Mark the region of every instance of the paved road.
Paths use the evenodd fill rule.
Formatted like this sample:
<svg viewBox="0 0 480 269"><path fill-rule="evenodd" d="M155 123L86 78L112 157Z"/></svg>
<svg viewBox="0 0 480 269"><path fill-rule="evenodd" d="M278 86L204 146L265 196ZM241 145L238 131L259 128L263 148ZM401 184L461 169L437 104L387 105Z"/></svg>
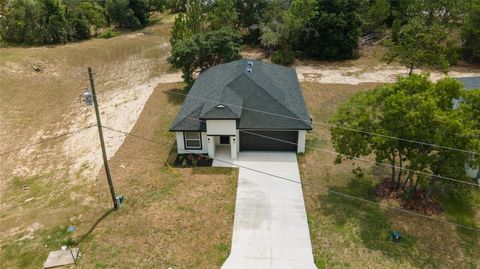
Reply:
<svg viewBox="0 0 480 269"><path fill-rule="evenodd" d="M302 189L300 183L300 179L297 161L295 153L241 152L238 160L234 161L237 165L251 168L294 180L295 182L284 180L240 167L236 203L231 253L221 269L317 269L314 264Z"/></svg>

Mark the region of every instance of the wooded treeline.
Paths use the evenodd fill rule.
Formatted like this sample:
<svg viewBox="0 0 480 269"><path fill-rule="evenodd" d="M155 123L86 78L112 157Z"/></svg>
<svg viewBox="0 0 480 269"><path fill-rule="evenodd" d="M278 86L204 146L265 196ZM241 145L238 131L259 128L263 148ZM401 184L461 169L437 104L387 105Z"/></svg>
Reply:
<svg viewBox="0 0 480 269"><path fill-rule="evenodd" d="M0 34L3 40L14 43L31 44L54 44L90 38L99 28L111 26L134 29L145 27L148 23L151 12L163 10L166 1L158 0L0 0Z"/></svg>
<svg viewBox="0 0 480 269"><path fill-rule="evenodd" d="M398 60L412 70L417 67L425 65L444 70L461 59L472 62L480 62L480 0L474 0L321 0L0 0L0 36L7 42L30 44L53 44L88 38L97 33L97 29L109 26L136 29L147 26L151 12L168 10L179 15L176 30L182 20L195 22L197 25L189 24L181 32L192 32L198 30L217 30L222 27L229 27L242 36L241 44L256 44L262 46L272 53L272 61L283 64L289 64L297 57L303 57L327 60L350 59L358 57L359 38L369 34L392 37L385 43L389 48L389 52L384 59L388 62ZM179 36L184 35L174 30L173 35ZM198 12L190 12L195 6Z"/></svg>
<svg viewBox="0 0 480 269"><path fill-rule="evenodd" d="M209 47L218 44L217 40L205 41L198 36L228 28L231 36L227 45L221 47L230 51L236 51L243 45L261 46L270 54L273 62L287 65L292 63L297 57L324 60L352 59L358 57L359 40L362 36L371 35L384 40L380 43L389 48L383 60L389 63L397 60L412 72L414 68L426 66L446 72L450 66L455 64L461 59L472 62L480 62L480 0L457 1L453 0L271 0L217 0L213 1L187 0L171 7L172 11L180 11L173 28L171 39L173 51L170 61L172 65L183 70L187 82L192 81L192 72L204 70L213 64L236 59L227 51L217 50L214 62L204 53L214 53ZM230 57L222 58L224 52ZM209 34L212 39L216 34Z"/></svg>

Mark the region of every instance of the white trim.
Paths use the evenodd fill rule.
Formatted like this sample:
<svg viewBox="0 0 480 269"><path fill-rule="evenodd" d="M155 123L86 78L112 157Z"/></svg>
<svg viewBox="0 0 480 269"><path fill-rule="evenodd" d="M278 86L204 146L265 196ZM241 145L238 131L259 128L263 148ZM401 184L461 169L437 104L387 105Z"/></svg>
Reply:
<svg viewBox="0 0 480 269"><path fill-rule="evenodd" d="M304 153L305 151L306 130L299 130L298 133L297 151L297 153Z"/></svg>
<svg viewBox="0 0 480 269"><path fill-rule="evenodd" d="M175 132L176 136L177 148L177 153L180 154L186 154L193 153L200 154L204 154L208 153L207 146L208 142L207 140L207 136L206 132L201 132L201 136L202 148L200 149L185 149L184 140L184 136L183 132Z"/></svg>

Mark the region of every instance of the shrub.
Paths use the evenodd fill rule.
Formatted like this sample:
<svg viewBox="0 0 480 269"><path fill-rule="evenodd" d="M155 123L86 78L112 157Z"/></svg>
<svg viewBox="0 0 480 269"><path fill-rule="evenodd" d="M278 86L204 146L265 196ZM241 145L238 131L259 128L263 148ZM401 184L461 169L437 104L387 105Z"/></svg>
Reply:
<svg viewBox="0 0 480 269"><path fill-rule="evenodd" d="M108 39L114 37L118 36L121 33L112 30L111 28L110 28L105 31L99 34L99 37L102 38Z"/></svg>
<svg viewBox="0 0 480 269"><path fill-rule="evenodd" d="M294 53L290 51L280 50L278 50L274 52L271 57L271 61L274 63L284 65L288 65L292 64L295 58Z"/></svg>
<svg viewBox="0 0 480 269"><path fill-rule="evenodd" d="M455 42L451 40L449 40L446 45L446 58L450 65L456 65L459 59L461 58L462 48L460 45Z"/></svg>

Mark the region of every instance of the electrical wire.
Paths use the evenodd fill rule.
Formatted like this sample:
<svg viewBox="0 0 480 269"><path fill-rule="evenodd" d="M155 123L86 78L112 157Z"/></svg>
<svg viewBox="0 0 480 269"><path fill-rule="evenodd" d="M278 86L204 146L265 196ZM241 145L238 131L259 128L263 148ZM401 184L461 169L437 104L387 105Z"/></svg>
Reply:
<svg viewBox="0 0 480 269"><path fill-rule="evenodd" d="M369 162L381 166L393 168L400 169L411 172L428 176L451 181L463 184L475 186L480 186L480 185L472 182L469 182L453 178L434 174L402 167L398 166L361 158L350 155L339 153L338 152L325 150L317 147L309 146L305 145L305 147L331 154L338 155L348 158L364 162ZM250 134L269 139L298 146L298 143L293 142L280 139L251 132L245 130L239 129L239 132L249 133ZM202 122L206 122L203 120L183 114L179 113L176 115L180 115L195 120Z"/></svg>
<svg viewBox="0 0 480 269"><path fill-rule="evenodd" d="M480 229L473 227L460 224L446 220L418 213L408 210L393 206L383 205L377 202L365 199L333 190L326 189L327 192L340 196L371 204L373 204L404 213L409 214L427 219L445 223L451 225L461 228L467 229L476 232L480 232ZM213 157L212 159L223 163L231 165L234 167L243 168L255 172L263 174L282 180L286 181L303 186L312 186L314 185L303 183L293 179L277 175L271 173L256 169L246 166ZM164 145L164 143L138 135L126 131L118 130L114 128L106 126L102 126L102 127L110 130L128 135L145 141L150 142L161 145ZM184 150L190 154L199 156L200 154L187 150Z"/></svg>
<svg viewBox="0 0 480 269"><path fill-rule="evenodd" d="M404 141L406 142L419 144L433 147L462 152L477 155L479 155L480 153L475 151L455 148L426 142L408 139L392 136L370 132L356 129L317 121L311 121L314 125L315 124L327 126L333 128L362 133L374 136L376 136ZM305 120L294 117L283 115L278 114L256 109L248 108L241 106L236 105L222 102L223 106L224 105L240 108L247 110L266 114L294 120L301 121L309 124L311 120ZM189 94L185 94L177 92L171 91L170 90L169 94L174 94L196 99L201 100L212 103L217 103L218 101L213 100L200 97Z"/></svg>
<svg viewBox="0 0 480 269"><path fill-rule="evenodd" d="M38 142L27 145L20 147L8 150L4 152L1 152L0 155L4 155L20 150L31 147L48 142L64 137L70 135L78 133L82 131L90 128L96 126L96 124L95 124L76 129L72 131L67 132L56 136L47 138Z"/></svg>

